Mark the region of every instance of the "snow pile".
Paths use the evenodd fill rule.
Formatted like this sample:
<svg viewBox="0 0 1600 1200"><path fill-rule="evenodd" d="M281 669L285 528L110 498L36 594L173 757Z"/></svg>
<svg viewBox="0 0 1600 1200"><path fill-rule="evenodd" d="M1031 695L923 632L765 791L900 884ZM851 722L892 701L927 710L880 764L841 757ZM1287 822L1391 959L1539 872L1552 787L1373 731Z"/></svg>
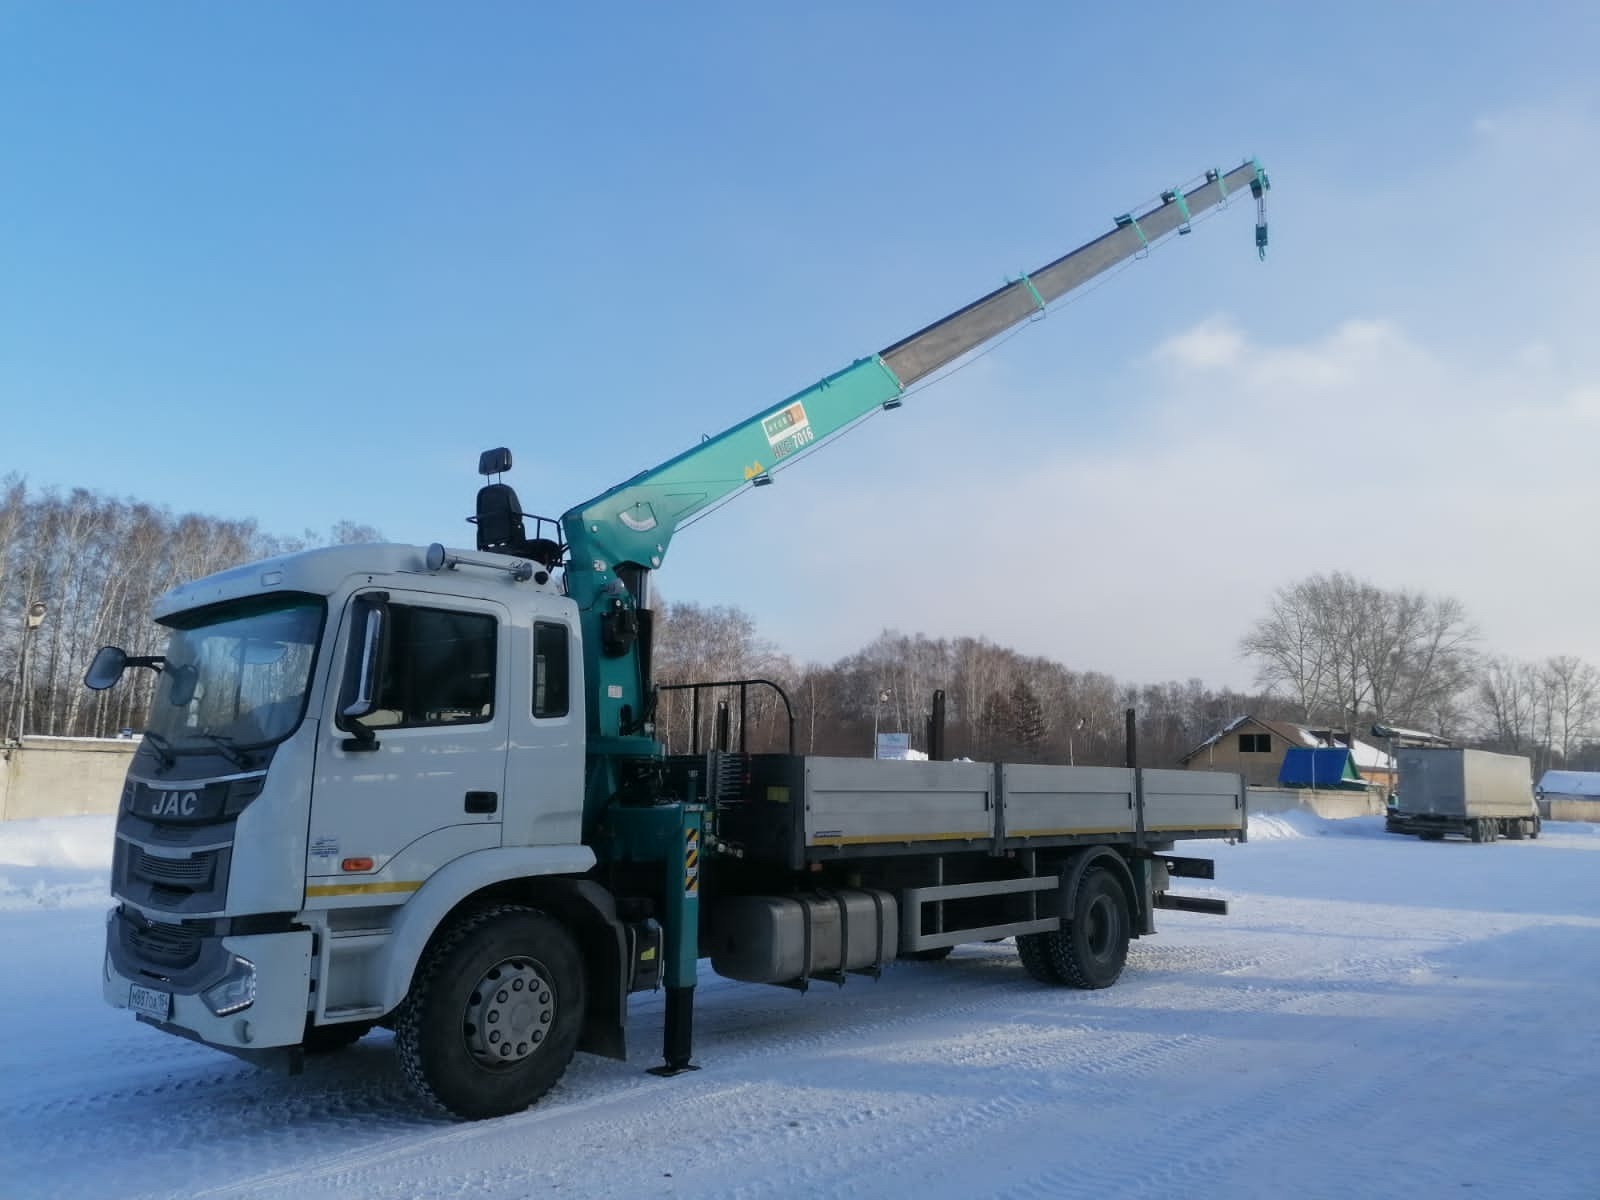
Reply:
<svg viewBox="0 0 1600 1200"><path fill-rule="evenodd" d="M108 816L75 816L12 821L0 823L0 866L97 869L109 872L112 857L114 817Z"/></svg>
<svg viewBox="0 0 1600 1200"><path fill-rule="evenodd" d="M0 912L48 908L106 907L109 903L108 878L112 855L114 818L110 816L72 816L0 823Z"/></svg>
<svg viewBox="0 0 1600 1200"><path fill-rule="evenodd" d="M1383 818L1373 816L1364 816L1344 818L1324 818L1304 810L1289 810L1275 813L1250 814L1248 821L1248 837L1250 841L1260 841L1317 837L1363 837L1383 836Z"/></svg>

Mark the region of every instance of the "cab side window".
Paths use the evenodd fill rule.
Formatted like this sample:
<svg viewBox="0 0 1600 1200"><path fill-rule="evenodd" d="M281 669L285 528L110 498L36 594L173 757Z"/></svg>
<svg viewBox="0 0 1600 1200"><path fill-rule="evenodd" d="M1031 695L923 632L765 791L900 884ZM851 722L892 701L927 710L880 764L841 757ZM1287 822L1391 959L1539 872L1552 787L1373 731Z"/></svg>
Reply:
<svg viewBox="0 0 1600 1200"><path fill-rule="evenodd" d="M536 718L553 718L567 716L569 709L569 630L564 624L537 621L534 626L534 682L532 715Z"/></svg>
<svg viewBox="0 0 1600 1200"><path fill-rule="evenodd" d="M490 615L391 603L387 609L389 625L378 676L374 711L362 722L371 728L401 728L490 722L493 716L498 621Z"/></svg>

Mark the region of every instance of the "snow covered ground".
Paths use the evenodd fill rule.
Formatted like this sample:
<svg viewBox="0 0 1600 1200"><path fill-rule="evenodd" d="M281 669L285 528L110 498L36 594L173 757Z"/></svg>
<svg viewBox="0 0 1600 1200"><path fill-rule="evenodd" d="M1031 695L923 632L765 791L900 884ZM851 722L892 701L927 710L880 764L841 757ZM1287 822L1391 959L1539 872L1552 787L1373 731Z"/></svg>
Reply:
<svg viewBox="0 0 1600 1200"><path fill-rule="evenodd" d="M1162 934L1135 943L1122 983L1099 994L1046 988L1027 980L1008 944L961 949L944 964L899 964L883 980L799 993L702 977L697 1014L697 1073L666 1080L643 1074L658 1052L661 998L635 996L633 1057L625 1064L581 1056L555 1093L524 1115L466 1125L422 1114L409 1097L382 1030L291 1080L144 1028L100 1002L101 925L111 833L109 817L0 824L0 1195L11 1197L583 1197L1005 1196L1316 1197L1600 1197L1600 828L1551 824L1538 842L1430 843L1383 835L1380 817L1327 822L1294 813L1254 819L1250 845L1215 845L1218 894L1234 901L1228 919L1164 913Z"/></svg>

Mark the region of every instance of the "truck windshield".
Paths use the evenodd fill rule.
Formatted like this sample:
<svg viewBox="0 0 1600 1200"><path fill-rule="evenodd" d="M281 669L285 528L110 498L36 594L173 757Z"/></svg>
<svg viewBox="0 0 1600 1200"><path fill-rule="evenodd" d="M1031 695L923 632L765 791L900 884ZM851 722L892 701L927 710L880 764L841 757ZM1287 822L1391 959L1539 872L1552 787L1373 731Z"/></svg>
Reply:
<svg viewBox="0 0 1600 1200"><path fill-rule="evenodd" d="M149 729L180 751L194 751L217 745L262 746L282 740L295 730L302 719L309 680L324 620L325 604L319 597L285 594L225 603L166 618L163 623L171 629L164 668L158 682L149 715Z"/></svg>

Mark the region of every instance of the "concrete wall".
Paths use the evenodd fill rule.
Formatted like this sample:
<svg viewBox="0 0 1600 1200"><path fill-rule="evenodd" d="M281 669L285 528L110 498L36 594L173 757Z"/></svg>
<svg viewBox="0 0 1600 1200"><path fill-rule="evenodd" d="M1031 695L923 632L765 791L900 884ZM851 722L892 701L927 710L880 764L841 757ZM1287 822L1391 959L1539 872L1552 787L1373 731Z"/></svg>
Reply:
<svg viewBox="0 0 1600 1200"><path fill-rule="evenodd" d="M127 739L58 738L29 736L19 746L11 745L0 751L0 820L84 814L115 813L130 760L139 742Z"/></svg>
<svg viewBox="0 0 1600 1200"><path fill-rule="evenodd" d="M1369 791L1353 792L1249 787L1247 794L1247 812L1265 814L1296 810L1309 811L1322 818L1335 819L1384 813L1385 805L1381 793Z"/></svg>
<svg viewBox="0 0 1600 1200"><path fill-rule="evenodd" d="M1600 799L1580 799L1546 798L1538 801L1538 806L1541 816L1546 820L1600 823Z"/></svg>

